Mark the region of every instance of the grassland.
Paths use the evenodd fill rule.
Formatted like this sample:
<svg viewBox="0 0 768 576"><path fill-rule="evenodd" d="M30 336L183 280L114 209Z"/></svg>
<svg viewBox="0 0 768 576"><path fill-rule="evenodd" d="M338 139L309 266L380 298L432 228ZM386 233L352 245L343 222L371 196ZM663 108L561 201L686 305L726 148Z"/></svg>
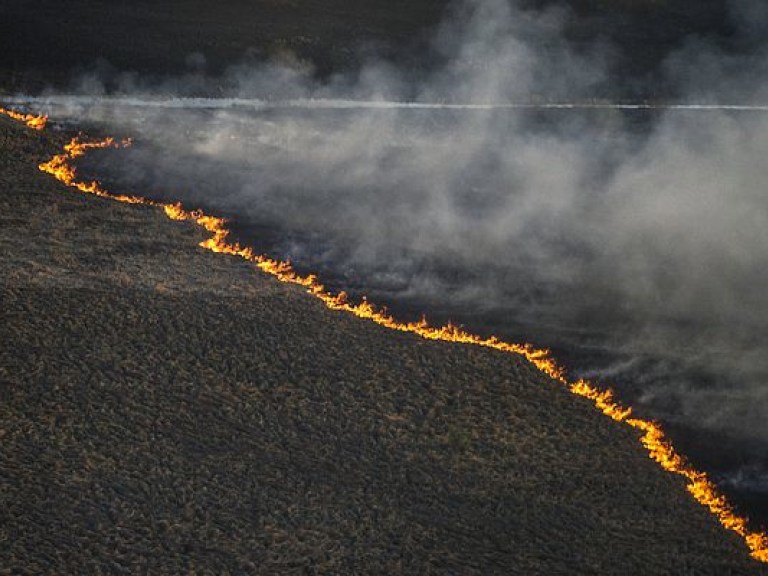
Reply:
<svg viewBox="0 0 768 576"><path fill-rule="evenodd" d="M515 356L459 345L425 341L328 310L296 287L280 284L242 263L198 249L201 232L190 225L169 222L158 211L77 195L37 171L34 166L63 142L63 135L34 133L3 119L0 123L0 394L0 567L8 573L195 573L713 574L761 573L762 567L748 558L745 546L688 497L680 480L661 471L649 460L630 431L608 419Z"/></svg>
<svg viewBox="0 0 768 576"><path fill-rule="evenodd" d="M87 197L69 191L34 168L64 142L64 134L31 132L0 118L0 573L399 574L760 574L766 570L749 559L745 545L689 498L680 479L665 474L647 458L632 432L606 418L516 357L464 346L424 341L330 311L295 287L280 284L240 262L198 249L201 232L187 224L171 223L156 211ZM0 3L0 93L68 85L76 73L95 69L100 57L118 69L153 75L184 72L190 53L204 53L213 74L245 55L258 61L290 52L315 64L321 74L352 67L371 49L417 70L430 61L427 38L447 7L443 0L412 2L278 0L117 4L93 0ZM584 17L568 25L574 43L608 29L630 53L639 53L637 78L653 67L684 32L721 27L722 1L690 13L683 1L620 4L586 0L573 6Z"/></svg>

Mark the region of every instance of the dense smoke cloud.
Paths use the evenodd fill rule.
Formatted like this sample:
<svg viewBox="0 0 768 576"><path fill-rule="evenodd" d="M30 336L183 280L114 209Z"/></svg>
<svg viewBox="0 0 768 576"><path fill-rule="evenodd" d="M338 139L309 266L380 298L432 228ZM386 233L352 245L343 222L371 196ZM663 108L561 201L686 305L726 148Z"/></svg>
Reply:
<svg viewBox="0 0 768 576"><path fill-rule="evenodd" d="M114 180L135 188L170 191L170 196L234 215L254 228L271 230L281 255L361 284L388 301L418 301L436 309L462 310L470 328L476 312L510 320L509 337L521 326L538 325L530 334L556 346L589 346L608 353L597 363L580 367L584 374L631 380L640 389L634 399L668 420L768 442L768 358L763 337L768 327L768 199L765 193L765 159L768 155L768 115L762 112L659 111L630 114L611 110L569 111L328 109L305 107L219 110L158 109L112 105L72 106L70 112L130 131L139 141L129 160L105 161ZM458 6L436 36L434 48L444 63L415 83L386 62L372 62L353 75L339 75L319 82L306 64L288 57L277 63L235 65L218 84L226 96L280 101L295 98L485 103L587 100L610 85L617 51L601 39L575 49L564 39L563 28L574 15L564 6L530 10L500 0L472 1ZM736 0L730 6L743 51L728 51L702 37L689 39L666 58L661 69L688 101L768 102L760 72L765 69L762 4ZM128 75L119 77L119 91L137 97L211 93L210 79L197 72L158 84ZM82 92L104 92L97 74L79 80Z"/></svg>

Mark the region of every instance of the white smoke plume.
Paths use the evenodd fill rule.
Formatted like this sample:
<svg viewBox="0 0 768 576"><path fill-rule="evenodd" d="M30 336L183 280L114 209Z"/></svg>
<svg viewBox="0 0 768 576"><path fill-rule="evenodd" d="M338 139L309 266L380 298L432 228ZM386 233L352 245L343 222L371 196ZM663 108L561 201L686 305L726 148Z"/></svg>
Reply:
<svg viewBox="0 0 768 576"><path fill-rule="evenodd" d="M572 48L562 31L573 15L565 8L529 9L501 0L472 0L459 6L437 34L433 47L445 63L414 81L387 63L374 61L356 72L318 81L304 63L233 66L223 79L212 80L196 73L157 84L126 74L116 94L108 98L97 76L79 79L79 96L50 94L46 104L55 118L87 120L132 133L139 143L129 157L102 160L113 180L137 189L164 190L191 205L205 205L279 237L278 253L308 267L320 267L391 302L417 302L430 310L458 311L469 328L492 317L510 339L518 332L541 343L593 352L601 359L579 366L584 374L632 382L633 398L655 415L684 426L768 442L768 277L768 196L765 191L768 150L768 93L761 79L767 63L755 1L735 0L730 7L748 53L728 53L703 38L691 38L664 60L663 73L681 94L679 103L610 104L592 97L609 87L617 53L607 41ZM183 98L214 91L225 85L221 99Z"/></svg>

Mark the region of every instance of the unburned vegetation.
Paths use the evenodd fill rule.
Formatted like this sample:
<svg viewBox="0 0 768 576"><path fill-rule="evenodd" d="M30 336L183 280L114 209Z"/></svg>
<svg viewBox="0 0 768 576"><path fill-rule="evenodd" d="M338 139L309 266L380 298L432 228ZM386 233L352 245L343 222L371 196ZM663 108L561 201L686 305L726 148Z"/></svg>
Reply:
<svg viewBox="0 0 768 576"><path fill-rule="evenodd" d="M192 225L168 222L160 211L92 198L70 191L34 168L65 141L56 132L36 133L0 119L0 394L0 565L11 573L274 573L649 574L725 574L760 573L742 543L688 496L681 480L661 471L646 455L633 432L599 414L588 401L573 396L518 357L467 346L425 341L328 310L297 287L281 284L237 260L203 251L195 245L204 235Z"/></svg>

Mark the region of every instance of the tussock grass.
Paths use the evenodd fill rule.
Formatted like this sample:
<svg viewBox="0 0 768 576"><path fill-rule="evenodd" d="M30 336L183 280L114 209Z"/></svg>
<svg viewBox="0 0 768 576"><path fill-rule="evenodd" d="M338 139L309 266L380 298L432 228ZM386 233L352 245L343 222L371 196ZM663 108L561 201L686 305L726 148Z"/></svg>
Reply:
<svg viewBox="0 0 768 576"><path fill-rule="evenodd" d="M587 400L577 399L519 358L489 350L418 339L327 310L296 287L281 284L235 260L199 250L200 232L190 225L169 223L161 213L74 194L34 169L58 144L56 136L33 134L0 119L0 343L0 459L3 490L0 494L0 564L14 572L104 572L201 573L722 574L759 573L765 569L749 559L743 543L688 497L681 480L662 472L645 454L631 431L597 413Z"/></svg>

